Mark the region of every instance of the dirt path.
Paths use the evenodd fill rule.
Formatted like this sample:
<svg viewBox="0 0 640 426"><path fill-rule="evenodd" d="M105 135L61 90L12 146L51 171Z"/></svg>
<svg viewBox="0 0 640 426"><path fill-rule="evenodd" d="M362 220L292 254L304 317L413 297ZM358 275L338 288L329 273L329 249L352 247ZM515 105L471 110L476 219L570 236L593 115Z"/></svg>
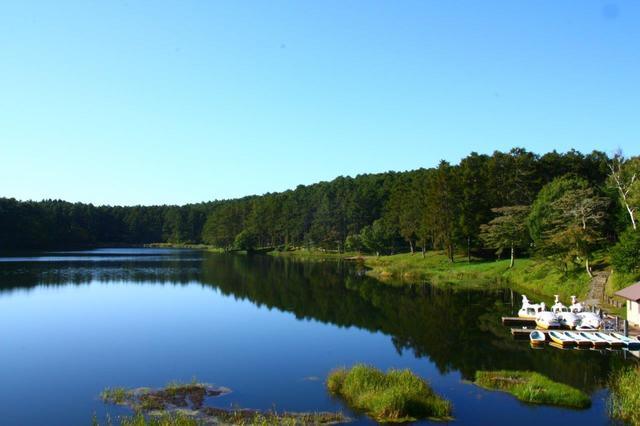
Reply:
<svg viewBox="0 0 640 426"><path fill-rule="evenodd" d="M605 294L605 290L606 284L610 274L608 271L599 271L595 272L590 284L590 289L587 298L586 302L591 305L598 306L603 302Z"/></svg>

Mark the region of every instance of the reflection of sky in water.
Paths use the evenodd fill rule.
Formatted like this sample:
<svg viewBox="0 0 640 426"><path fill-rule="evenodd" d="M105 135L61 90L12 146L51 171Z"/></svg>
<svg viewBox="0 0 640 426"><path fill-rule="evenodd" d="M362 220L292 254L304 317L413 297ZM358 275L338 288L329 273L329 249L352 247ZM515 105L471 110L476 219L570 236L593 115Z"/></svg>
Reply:
<svg viewBox="0 0 640 426"><path fill-rule="evenodd" d="M66 262L79 261L102 262L109 262L134 261L139 260L139 257L135 256L104 257L105 256L42 256L40 257L0 257L0 262ZM162 256L145 256L144 261L162 261L166 260L166 257ZM181 258L181 260L190 261L198 261L201 259L193 257L195 258Z"/></svg>
<svg viewBox="0 0 640 426"><path fill-rule="evenodd" d="M200 261L203 257L196 251L185 249L175 249L148 248L142 249L121 248L119 249L101 249L70 251L57 251L33 253L19 256L0 256L0 262L68 262L77 261L106 262L137 261L142 258L145 261L164 261L168 259L173 258L183 261Z"/></svg>
<svg viewBox="0 0 640 426"><path fill-rule="evenodd" d="M32 291L6 293L0 300L0 376L4 385L0 388L2 425L88 424L93 412L103 415L105 407L95 396L106 386L160 386L172 380L200 380L229 387L234 391L216 401L224 408L233 404L253 408L276 408L282 410L347 410L340 402L326 395L323 379L335 367L363 361L385 369L391 367L410 368L431 381L435 389L453 401L456 424L535 424L565 421L600 425L606 420L602 390L594 393L594 408L585 412L523 405L506 394L488 392L462 382L459 372L443 373L430 357L465 345L455 339L425 340L420 330L429 331L415 297L401 300L401 305L382 306L391 299L392 289L371 293L358 307L357 289L343 294L354 307L353 316L330 306L323 307L322 291L335 291L328 282L327 265L311 266L324 272L310 283L308 307L295 306L295 288L306 285L295 268L280 272L277 261L222 258L207 265L208 280L206 286L191 261L183 272L174 259L136 284L127 278L136 264L124 262L119 269L110 263L105 276L102 266L85 267L90 278L86 285L31 286ZM490 328L498 321L492 317L480 321L497 357L528 357L531 365L547 363L560 352L530 351L526 345L491 336ZM391 340L401 336L419 346L423 357L415 357L413 348L399 349ZM170 279L182 273L186 280L184 285L169 285L153 279L153 274ZM461 359L453 364L463 362L475 366L492 365L493 359ZM408 314L412 330L402 330L396 322ZM297 287L279 293L275 283L294 282ZM477 297L463 297L470 307L479 305ZM323 312L333 319L327 323L315 319ZM105 283L108 274L122 278ZM595 362L607 362L605 358L595 356ZM424 303L436 303L437 299L424 299ZM108 407L112 415L122 411ZM304 380L313 375L322 380ZM372 423L364 417L358 423ZM149 258L139 258L142 265ZM252 262L262 265L256 270ZM478 338L467 333L469 339Z"/></svg>

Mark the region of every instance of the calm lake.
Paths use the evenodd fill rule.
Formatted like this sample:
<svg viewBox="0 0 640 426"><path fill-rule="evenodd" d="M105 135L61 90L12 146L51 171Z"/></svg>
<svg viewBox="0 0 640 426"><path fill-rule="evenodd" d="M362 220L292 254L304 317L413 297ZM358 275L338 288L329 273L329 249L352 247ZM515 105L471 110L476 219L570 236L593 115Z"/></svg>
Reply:
<svg viewBox="0 0 640 426"><path fill-rule="evenodd" d="M171 381L197 380L231 388L233 392L216 400L218 406L299 411L342 411L356 419L355 424L374 424L366 417L350 411L342 402L327 395L323 379L332 368L363 362L382 368L409 368L431 382L435 390L453 402L455 424L532 425L566 422L570 424L607 424L605 391L602 386L612 368L626 362L624 353L530 348L527 341L512 341L508 328L501 325L500 316L517 312L521 296L507 289L475 291L453 291L426 286L396 287L382 284L358 272L355 264L334 262L308 262L262 256L221 255L191 250L149 249L104 249L74 252L50 252L0 258L0 422L4 425L89 425L94 412L101 420L108 411L113 418L127 410L104 405L97 396L106 387L160 387ZM522 404L507 394L482 390L468 382L479 369L534 370L587 391L592 396L593 408L579 411Z"/></svg>

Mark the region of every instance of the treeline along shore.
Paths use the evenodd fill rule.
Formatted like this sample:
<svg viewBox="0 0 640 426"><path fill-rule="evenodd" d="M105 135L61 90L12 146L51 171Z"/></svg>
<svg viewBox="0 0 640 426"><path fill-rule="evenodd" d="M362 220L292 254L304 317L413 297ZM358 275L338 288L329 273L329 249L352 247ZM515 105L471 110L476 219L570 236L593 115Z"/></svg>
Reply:
<svg viewBox="0 0 640 426"><path fill-rule="evenodd" d="M497 257L508 258L512 267L517 257L536 255L555 262L560 270L568 271L578 267L591 276L594 262L611 262L619 271L634 275L639 269L640 240L637 228L637 210L640 203L640 158L626 158L621 154L610 155L597 151L587 154L574 151L538 155L519 147L506 152L495 152L491 155L472 153L455 165L442 161L434 168L343 177L283 192L178 206L100 206L56 200L28 201L0 198L0 250L84 247L88 246L159 243L182 244L204 244L226 250L236 249L253 250L268 247L283 249L298 248L360 252L378 255L441 250L452 263L457 257L491 259Z"/></svg>

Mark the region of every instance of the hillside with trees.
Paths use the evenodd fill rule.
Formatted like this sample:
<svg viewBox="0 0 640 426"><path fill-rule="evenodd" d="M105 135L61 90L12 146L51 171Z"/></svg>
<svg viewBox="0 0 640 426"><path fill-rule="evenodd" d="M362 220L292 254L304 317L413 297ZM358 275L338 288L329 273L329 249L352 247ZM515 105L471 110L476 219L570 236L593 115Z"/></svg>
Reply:
<svg viewBox="0 0 640 426"><path fill-rule="evenodd" d="M637 221L640 202L640 158L624 158L621 153L610 157L598 150L586 155L576 151L539 155L515 147L509 152L495 152L491 155L472 153L455 165L442 161L434 168L343 177L278 193L180 206L100 206L56 200L28 201L0 198L0 250L82 247L117 244L175 243L205 244L225 249L302 248L384 254L442 250L452 262L456 253L479 257L507 256L513 259L534 253L556 260L566 268L579 264L591 275L590 261L596 252L610 248L613 265L627 273L636 273L640 265L640 240Z"/></svg>

